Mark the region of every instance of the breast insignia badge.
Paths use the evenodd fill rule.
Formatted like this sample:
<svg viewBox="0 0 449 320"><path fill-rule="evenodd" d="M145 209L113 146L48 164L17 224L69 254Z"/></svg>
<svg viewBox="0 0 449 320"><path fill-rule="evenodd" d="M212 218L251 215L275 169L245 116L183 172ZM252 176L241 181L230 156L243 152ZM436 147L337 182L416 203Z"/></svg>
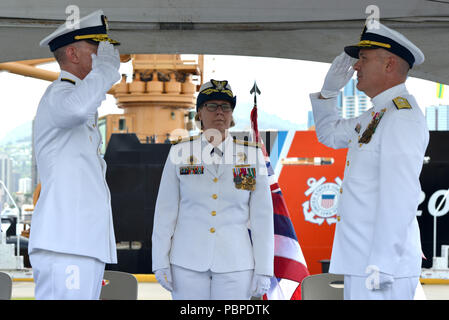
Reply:
<svg viewBox="0 0 449 320"><path fill-rule="evenodd" d="M239 164L240 163L245 163L247 159L247 157L246 153L242 152L238 152L237 155Z"/></svg>
<svg viewBox="0 0 449 320"><path fill-rule="evenodd" d="M195 164L197 161L196 157L192 155L188 158L187 162L191 165Z"/></svg>

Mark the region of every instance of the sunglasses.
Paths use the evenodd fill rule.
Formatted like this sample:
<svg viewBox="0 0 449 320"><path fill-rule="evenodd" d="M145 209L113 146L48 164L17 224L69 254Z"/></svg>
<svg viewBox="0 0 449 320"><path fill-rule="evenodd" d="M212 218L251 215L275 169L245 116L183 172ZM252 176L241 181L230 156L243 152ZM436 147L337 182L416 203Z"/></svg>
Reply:
<svg viewBox="0 0 449 320"><path fill-rule="evenodd" d="M218 108L218 107L222 107L221 108L223 112L228 112L232 111L232 107L231 104L227 103L220 104L212 103L206 103L202 105L205 107L206 107L207 110L211 112L215 112Z"/></svg>

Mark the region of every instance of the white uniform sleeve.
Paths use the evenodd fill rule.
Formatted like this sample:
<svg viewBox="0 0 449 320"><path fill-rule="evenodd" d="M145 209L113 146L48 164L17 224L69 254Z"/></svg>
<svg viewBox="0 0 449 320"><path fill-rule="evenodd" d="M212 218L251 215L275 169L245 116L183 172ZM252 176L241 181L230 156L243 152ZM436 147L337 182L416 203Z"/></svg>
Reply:
<svg viewBox="0 0 449 320"><path fill-rule="evenodd" d="M59 128L69 128L78 126L86 122L89 116L94 115L103 100L105 100L107 91L111 88L112 84L110 79L113 79L118 71L102 66L95 68L76 86L65 83L58 84L54 86L48 98L49 114L54 125Z"/></svg>
<svg viewBox="0 0 449 320"><path fill-rule="evenodd" d="M421 188L419 178L423 163L423 159L428 137L422 123L409 119L404 119L397 113L393 119L388 119L387 125L382 133L380 148L379 187L379 198L377 202L377 208L372 247L370 254L369 264L378 267L381 272L393 275L399 268L399 260L406 247L415 243L407 243L407 239L415 239L407 233L413 230L412 225L415 221ZM409 112L406 110L398 112Z"/></svg>
<svg viewBox="0 0 449 320"><path fill-rule="evenodd" d="M346 148L348 147L350 136L353 135L354 129L358 118L348 119L341 119L336 108L337 102L337 98L329 99L319 99L320 93L312 93L310 96L315 123L315 128L318 140L325 145L333 149Z"/></svg>
<svg viewBox="0 0 449 320"><path fill-rule="evenodd" d="M160 184L155 208L152 239L152 261L153 271L163 268L167 268L170 266L169 257L171 247L172 239L177 221L179 211L180 187L175 165L173 162L171 155L173 151L173 147L172 147L166 161L163 171Z"/></svg>
<svg viewBox="0 0 449 320"><path fill-rule="evenodd" d="M270 187L268 179L267 170L262 152L259 148L258 151L258 168L259 173L256 174L256 190L251 192L249 203L250 226L253 245L253 251L255 263L255 273L260 275L273 276L274 261L274 236L273 207Z"/></svg>

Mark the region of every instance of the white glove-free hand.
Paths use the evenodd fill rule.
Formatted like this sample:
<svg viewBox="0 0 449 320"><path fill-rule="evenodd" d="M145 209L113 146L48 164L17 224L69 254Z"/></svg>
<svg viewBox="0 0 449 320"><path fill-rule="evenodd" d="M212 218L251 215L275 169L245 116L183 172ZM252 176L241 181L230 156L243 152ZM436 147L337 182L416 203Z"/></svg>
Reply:
<svg viewBox="0 0 449 320"><path fill-rule="evenodd" d="M323 86L321 90L321 95L325 98L333 98L337 96L341 90L351 78L354 72L353 65L357 59L351 57L344 52L343 52L333 60L332 64L325 78Z"/></svg>
<svg viewBox="0 0 449 320"><path fill-rule="evenodd" d="M253 277L252 281L251 290L250 292L253 297L260 297L268 292L269 289L271 284L271 277L269 276L254 274Z"/></svg>
<svg viewBox="0 0 449 320"><path fill-rule="evenodd" d="M173 286L171 273L171 269L169 268L162 268L164 269L159 269L154 272L156 278L160 285L167 290L171 292L173 290Z"/></svg>

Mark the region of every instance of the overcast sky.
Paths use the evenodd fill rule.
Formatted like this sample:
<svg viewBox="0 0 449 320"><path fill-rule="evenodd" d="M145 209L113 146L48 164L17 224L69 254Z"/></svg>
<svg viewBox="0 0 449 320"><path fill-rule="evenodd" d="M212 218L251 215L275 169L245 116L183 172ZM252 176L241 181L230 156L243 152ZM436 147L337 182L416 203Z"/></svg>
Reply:
<svg viewBox="0 0 449 320"><path fill-rule="evenodd" d="M205 64L204 77L205 81L211 78L219 80L228 80L237 96L237 105L252 103L253 99L249 92L255 80L262 92L258 99L258 108L270 114L275 114L281 118L299 124L307 123L307 111L311 110L309 93L319 91L330 64L306 61L272 58L230 56L205 56ZM33 119L40 99L50 83L46 81L29 78L0 71L0 139L9 131L20 125ZM414 95L424 112L426 106L438 104L449 104L449 92L446 93L443 99L438 99L436 95L436 83L414 78L409 78L406 83L410 93ZM100 115L112 113L121 113L122 111L115 106L115 99L109 95L98 111ZM43 68L55 71L59 71L57 63L39 66ZM131 64L122 64L121 72L131 74Z"/></svg>

